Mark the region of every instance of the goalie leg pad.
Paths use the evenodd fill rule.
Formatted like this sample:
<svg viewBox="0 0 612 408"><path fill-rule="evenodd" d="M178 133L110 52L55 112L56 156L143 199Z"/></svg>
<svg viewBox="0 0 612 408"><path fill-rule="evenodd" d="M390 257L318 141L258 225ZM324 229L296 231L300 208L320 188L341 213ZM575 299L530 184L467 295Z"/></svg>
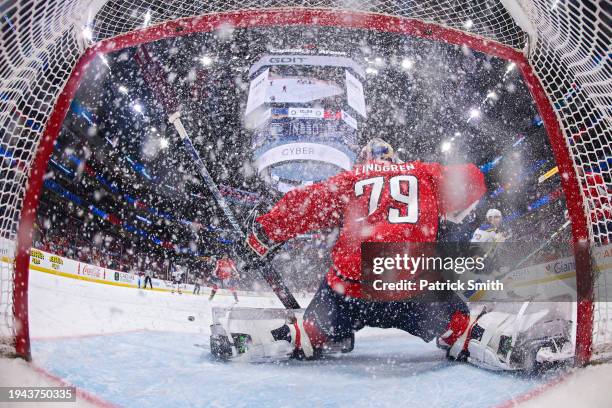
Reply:
<svg viewBox="0 0 612 408"><path fill-rule="evenodd" d="M573 349L570 342L571 321L552 314L546 309L525 313L526 305L518 314L493 311L482 315L474 324L467 337L468 362L481 367L492 370L519 370L532 371L547 363L554 364L567 362L573 358Z"/></svg>
<svg viewBox="0 0 612 408"><path fill-rule="evenodd" d="M215 357L225 360L251 362L283 361L299 355L308 358L313 358L314 351L303 325L303 310L267 309L235 308L213 308L213 325L211 325L211 351Z"/></svg>
<svg viewBox="0 0 612 408"><path fill-rule="evenodd" d="M468 361L473 364L487 369L496 370L510 370L511 368L501 359L497 356L498 348L494 346L499 343L499 336L513 319L512 315L506 313L496 312L490 312L482 317L472 330L467 341L467 350L469 354Z"/></svg>
<svg viewBox="0 0 612 408"><path fill-rule="evenodd" d="M323 354L351 352L354 346L354 335L349 336L339 341L334 341L323 335L314 323L303 318L304 310L235 308L213 308L213 323L211 327L211 352L216 358L228 361L259 362L281 361L293 358L316 359Z"/></svg>

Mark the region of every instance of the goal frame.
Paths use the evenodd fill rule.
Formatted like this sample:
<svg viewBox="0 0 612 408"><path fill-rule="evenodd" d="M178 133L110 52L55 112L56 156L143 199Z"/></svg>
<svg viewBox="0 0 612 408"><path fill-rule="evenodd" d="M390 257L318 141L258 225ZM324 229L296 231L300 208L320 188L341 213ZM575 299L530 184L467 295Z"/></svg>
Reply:
<svg viewBox="0 0 612 408"><path fill-rule="evenodd" d="M263 27L318 26L368 30L410 36L457 45L465 45L471 49L515 63L529 89L544 124L561 177L562 188L565 195L571 226L576 269L577 300L576 346L576 364L581 365L588 363L591 357L593 321L593 275L591 266L589 229L584 200L572 157L558 117L539 79L535 74L524 53L494 40L435 23L425 22L419 19L375 13L315 8L271 8L259 10L244 10L206 14L172 20L102 40L87 48L80 56L56 101L45 127L29 172L18 229L13 280L13 311L15 322L15 345L16 353L27 360L31 360L28 311L28 279L33 226L35 221L45 172L57 138L72 101L89 64L95 57L130 47L159 40L204 32L210 32L228 25L239 29Z"/></svg>

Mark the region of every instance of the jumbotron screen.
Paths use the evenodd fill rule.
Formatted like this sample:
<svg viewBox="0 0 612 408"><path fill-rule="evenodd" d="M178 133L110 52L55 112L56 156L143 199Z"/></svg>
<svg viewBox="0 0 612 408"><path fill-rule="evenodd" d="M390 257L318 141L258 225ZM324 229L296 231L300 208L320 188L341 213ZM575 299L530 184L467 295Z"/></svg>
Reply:
<svg viewBox="0 0 612 408"><path fill-rule="evenodd" d="M358 150L357 137L360 125L367 115L363 84L365 76L363 68L350 58L336 55L264 55L251 66L249 92L245 115L245 125L252 133L252 147L258 172L266 179L272 182L279 190L286 191L297 186L323 180L353 165Z"/></svg>

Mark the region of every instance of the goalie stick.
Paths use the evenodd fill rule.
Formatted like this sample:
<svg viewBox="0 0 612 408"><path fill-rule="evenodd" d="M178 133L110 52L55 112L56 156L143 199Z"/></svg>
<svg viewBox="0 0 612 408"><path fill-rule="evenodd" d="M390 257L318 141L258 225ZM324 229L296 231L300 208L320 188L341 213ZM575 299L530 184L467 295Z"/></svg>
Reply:
<svg viewBox="0 0 612 408"><path fill-rule="evenodd" d="M159 63L150 56L145 46L141 45L137 50L135 57L136 61L141 67L145 82L150 86L158 100L162 103L166 112L175 112L169 115L169 121L176 129L186 149L194 161L195 166L234 230L242 240L246 236L225 200L193 145L180 119L180 110L177 105L175 96L172 90L167 84L167 80ZM256 269L272 289L286 309L300 309L299 304L283 281L279 273L267 262L257 259L247 263L250 267ZM237 254L238 258L243 258Z"/></svg>
<svg viewBox="0 0 612 408"><path fill-rule="evenodd" d="M559 227L546 241L528 255L513 268L518 269L523 265L530 259L535 255L545 248L561 233L569 226L571 225L571 221L567 220L564 224Z"/></svg>
<svg viewBox="0 0 612 408"><path fill-rule="evenodd" d="M241 228L235 217L211 176L192 143L180 119L180 112L178 111L169 116L168 121L174 125L185 148L192 158L196 168L199 173L204 180L207 186L213 195L217 203L230 223L235 232L240 236L244 238L244 233Z"/></svg>
<svg viewBox="0 0 612 408"><path fill-rule="evenodd" d="M177 131L185 148L193 159L193 163L209 189L212 193L217 203L224 213L234 230L241 239L246 238L245 234L211 176L192 143L180 119L180 112L178 111L169 116L169 122L173 124ZM282 280L281 276L266 262L259 260L253 260L248 264L259 271L264 279L270 286L284 306L288 309L300 309L299 304Z"/></svg>
<svg viewBox="0 0 612 408"><path fill-rule="evenodd" d="M499 274L496 278L500 279L504 278L514 271L519 269L529 261L533 256L537 254L545 248L561 233L569 226L571 225L571 221L567 220L564 224L559 227L548 239L514 266L505 272ZM494 248L485 255L486 257L490 252L496 248ZM498 245L497 241L495 244Z"/></svg>
<svg viewBox="0 0 612 408"><path fill-rule="evenodd" d="M180 119L180 113L178 111L169 116L169 120L174 126L179 134L184 146L190 155L197 170L204 180L207 186L212 193L217 203L224 213L234 230L242 240L246 237L235 217L211 176L192 143ZM279 273L272 268L267 262L257 259L253 260L248 264L259 271L264 279L272 289L284 306L288 309L300 309L299 304L283 281Z"/></svg>

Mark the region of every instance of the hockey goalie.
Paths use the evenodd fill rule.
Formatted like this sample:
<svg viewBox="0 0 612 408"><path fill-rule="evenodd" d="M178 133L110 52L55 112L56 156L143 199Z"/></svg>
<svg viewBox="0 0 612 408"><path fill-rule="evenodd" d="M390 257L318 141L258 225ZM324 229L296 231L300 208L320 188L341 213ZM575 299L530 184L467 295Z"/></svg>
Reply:
<svg viewBox="0 0 612 408"><path fill-rule="evenodd" d="M218 358L246 361L273 361L294 358L315 359L328 352L351 351L354 343L354 333L365 326L400 329L429 342L435 339L439 347L445 349L449 358L467 361L490 369L505 370L529 369L538 363L565 359L568 355L569 323L543 308L538 313L526 313L526 306L517 311L501 311L472 306L472 312L458 295L451 291L437 291L435 301L425 301L419 295L400 301L368 301L362 296L361 265L361 242L436 242L440 219L464 212L478 201L486 191L483 174L474 164L446 166L416 161L403 163L396 160L392 146L381 139L374 139L363 148L358 161L354 167L323 182L291 191L278 201L269 212L251 217L246 245L257 257L264 258L283 242L300 234L332 227L340 228L339 236L331 252L332 265L306 310L254 309L214 309L211 330L211 350Z"/></svg>

